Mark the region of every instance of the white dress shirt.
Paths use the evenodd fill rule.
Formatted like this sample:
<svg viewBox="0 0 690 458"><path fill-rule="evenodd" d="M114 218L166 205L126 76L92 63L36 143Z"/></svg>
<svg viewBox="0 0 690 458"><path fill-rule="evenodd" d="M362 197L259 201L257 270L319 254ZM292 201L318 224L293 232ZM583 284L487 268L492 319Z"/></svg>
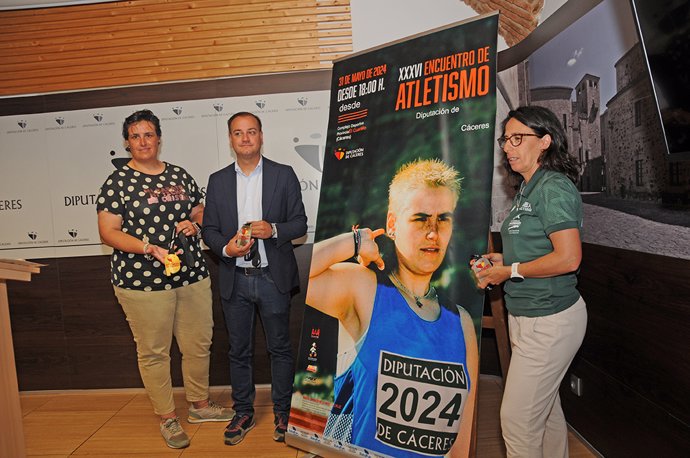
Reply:
<svg viewBox="0 0 690 458"><path fill-rule="evenodd" d="M263 158L261 157L256 167L249 175L245 175L236 161L235 166L237 186L237 196L238 222L240 226L247 222L262 220L262 192L263 170ZM258 243L258 248L261 259L261 267L267 267L268 263L263 239L255 239L255 243ZM246 261L242 256L236 258L236 265L240 267L253 267L251 261Z"/></svg>

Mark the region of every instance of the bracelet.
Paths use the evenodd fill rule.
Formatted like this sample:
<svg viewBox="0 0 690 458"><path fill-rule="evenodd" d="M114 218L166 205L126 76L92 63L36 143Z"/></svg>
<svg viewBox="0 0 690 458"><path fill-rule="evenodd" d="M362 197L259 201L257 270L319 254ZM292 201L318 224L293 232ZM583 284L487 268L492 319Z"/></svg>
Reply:
<svg viewBox="0 0 690 458"><path fill-rule="evenodd" d="M361 243L361 234L357 224L352 226L354 245L354 256L355 260L356 260L359 254L359 250Z"/></svg>
<svg viewBox="0 0 690 458"><path fill-rule="evenodd" d="M144 242L143 253L145 259L151 261L149 260L153 260L153 256L147 253L148 248L150 245L150 243L148 242Z"/></svg>
<svg viewBox="0 0 690 458"><path fill-rule="evenodd" d="M201 237L201 229L199 225L196 222L192 221L192 226L195 228L196 232L195 236Z"/></svg>

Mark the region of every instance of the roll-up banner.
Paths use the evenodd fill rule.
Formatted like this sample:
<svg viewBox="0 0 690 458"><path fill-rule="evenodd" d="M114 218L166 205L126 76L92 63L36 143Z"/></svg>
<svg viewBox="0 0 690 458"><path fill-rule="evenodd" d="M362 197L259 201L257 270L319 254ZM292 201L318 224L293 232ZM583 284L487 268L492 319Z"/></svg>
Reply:
<svg viewBox="0 0 690 458"><path fill-rule="evenodd" d="M472 255L486 253L490 222L491 183L495 143L496 89L496 53L498 14L481 16L353 55L334 63L331 87L329 124L312 259L287 438L288 444L324 456L451 456L466 457L469 453L476 399L479 353L478 347L484 292L476 289L468 261Z"/></svg>

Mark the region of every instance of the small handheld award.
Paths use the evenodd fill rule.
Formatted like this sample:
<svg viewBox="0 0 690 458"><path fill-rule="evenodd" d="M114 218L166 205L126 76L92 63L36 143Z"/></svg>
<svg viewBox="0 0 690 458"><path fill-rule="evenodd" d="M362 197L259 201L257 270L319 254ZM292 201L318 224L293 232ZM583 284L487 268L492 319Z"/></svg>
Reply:
<svg viewBox="0 0 690 458"><path fill-rule="evenodd" d="M164 272L166 276L169 276L176 273L180 270L181 264L180 260L175 251L175 227L173 226L169 248L168 253L165 257L164 264Z"/></svg>
<svg viewBox="0 0 690 458"><path fill-rule="evenodd" d="M476 254L471 256L470 260L476 261L471 265L471 268L475 282L478 283L478 278L477 280L476 274L493 266L492 262L488 259ZM492 289L491 285L487 285L486 287L487 291Z"/></svg>
<svg viewBox="0 0 690 458"><path fill-rule="evenodd" d="M244 247L250 242L252 233L251 224L246 222L240 229L239 237L235 240L238 247Z"/></svg>
<svg viewBox="0 0 690 458"><path fill-rule="evenodd" d="M165 258L165 276L169 276L178 272L180 268L181 263L179 257L174 253L168 253Z"/></svg>

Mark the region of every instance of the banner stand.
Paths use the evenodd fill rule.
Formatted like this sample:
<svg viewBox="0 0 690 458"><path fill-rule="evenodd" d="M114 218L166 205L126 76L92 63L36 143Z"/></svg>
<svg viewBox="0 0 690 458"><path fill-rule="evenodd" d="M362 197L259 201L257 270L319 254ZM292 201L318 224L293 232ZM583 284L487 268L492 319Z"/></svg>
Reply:
<svg viewBox="0 0 690 458"><path fill-rule="evenodd" d="M495 75L498 17L495 13L439 28L334 61L329 122L311 267L286 442L301 449L326 456L360 456L368 458L450 456L468 458L472 447L479 367L479 345L486 294L477 288L467 261L487 249L495 141L496 97Z"/></svg>
<svg viewBox="0 0 690 458"><path fill-rule="evenodd" d="M482 328L494 329L497 344L500 367L503 380L507 376L510 360L511 349L508 334L505 303L503 297L503 290L502 285L496 285L491 290L486 292L486 296L489 298L491 315L482 316ZM495 252L493 238L490 232L488 242L488 252Z"/></svg>

